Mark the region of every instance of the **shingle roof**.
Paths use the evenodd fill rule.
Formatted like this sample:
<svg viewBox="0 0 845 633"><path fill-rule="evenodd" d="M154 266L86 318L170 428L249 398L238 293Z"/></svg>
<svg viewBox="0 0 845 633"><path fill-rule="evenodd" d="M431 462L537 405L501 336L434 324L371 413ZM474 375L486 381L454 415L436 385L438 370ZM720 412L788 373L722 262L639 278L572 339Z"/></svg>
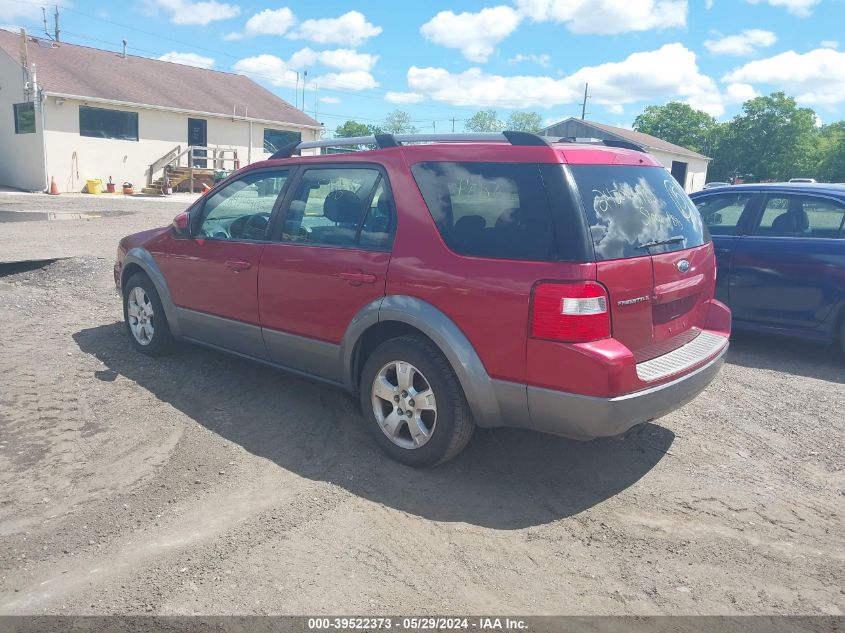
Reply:
<svg viewBox="0 0 845 633"><path fill-rule="evenodd" d="M27 49L29 64L36 64L38 82L45 92L223 115L232 115L235 108L239 117L247 114L250 118L306 126L320 126L317 121L243 75L197 68L185 65L128 55L124 59L121 54L62 42L56 48L40 45L31 37ZM20 60L20 35L0 29L0 48L15 61Z"/></svg>
<svg viewBox="0 0 845 633"><path fill-rule="evenodd" d="M673 144L654 136L629 129L617 127L585 120L576 119L581 124L601 130L609 134L617 136L621 139L631 141L648 149L661 150L672 153L684 155L702 159L710 160L708 157L683 147ZM561 123L558 123L545 129L550 129Z"/></svg>

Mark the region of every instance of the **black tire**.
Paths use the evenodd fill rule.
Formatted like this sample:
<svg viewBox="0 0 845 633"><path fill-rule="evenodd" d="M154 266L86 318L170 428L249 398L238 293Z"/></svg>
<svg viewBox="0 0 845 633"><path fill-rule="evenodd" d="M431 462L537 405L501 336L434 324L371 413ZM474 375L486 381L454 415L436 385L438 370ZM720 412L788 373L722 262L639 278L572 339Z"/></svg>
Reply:
<svg viewBox="0 0 845 633"><path fill-rule="evenodd" d="M421 336L408 335L388 340L375 349L367 359L361 374L360 399L362 410L366 423L382 450L394 460L412 467L426 467L446 462L460 453L471 439L475 426L471 412L459 382L449 362L431 343ZM373 384L380 370L393 361L400 361L411 364L421 372L433 392L436 403L436 420L430 438L425 444L414 448L404 448L394 443L381 428L375 414L373 404Z"/></svg>
<svg viewBox="0 0 845 633"><path fill-rule="evenodd" d="M175 348L175 341L170 331L162 304L155 286L147 276L141 273L136 273L127 280L123 287L123 304L124 322L129 340L135 350L146 355L155 357L169 354ZM129 297L136 287L141 287L148 298L153 310L152 322L154 330L149 342L144 344L138 341L132 331L128 312L129 304Z"/></svg>

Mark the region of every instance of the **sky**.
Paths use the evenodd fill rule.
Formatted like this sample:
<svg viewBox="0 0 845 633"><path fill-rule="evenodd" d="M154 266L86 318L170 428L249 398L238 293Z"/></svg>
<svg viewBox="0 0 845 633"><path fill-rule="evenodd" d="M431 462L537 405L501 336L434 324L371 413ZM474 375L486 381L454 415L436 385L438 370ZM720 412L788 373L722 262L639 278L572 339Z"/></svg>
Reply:
<svg viewBox="0 0 845 633"><path fill-rule="evenodd" d="M375 124L394 108L408 111L420 131L461 131L464 121L479 109L495 109L502 120L515 110L537 111L547 125L581 113L581 102L588 83L587 119L627 127L646 106L679 99L724 121L738 113L744 100L780 89L797 98L800 105L812 107L824 124L845 118L845 0L549 0L469 1L337 0L274 2L262 0L60 0L62 41L118 51L126 38L130 54L246 74L298 107L303 107L331 131L348 119ZM43 34L41 4L36 1L0 0L0 27L25 27L33 35ZM46 5L52 31L52 5Z"/></svg>

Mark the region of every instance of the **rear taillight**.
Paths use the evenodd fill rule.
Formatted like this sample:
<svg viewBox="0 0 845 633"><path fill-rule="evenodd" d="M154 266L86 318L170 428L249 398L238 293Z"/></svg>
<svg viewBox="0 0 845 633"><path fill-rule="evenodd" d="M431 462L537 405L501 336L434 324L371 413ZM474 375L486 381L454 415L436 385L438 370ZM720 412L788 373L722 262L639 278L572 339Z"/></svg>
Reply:
<svg viewBox="0 0 845 633"><path fill-rule="evenodd" d="M541 283L534 288L532 305L531 334L532 338L545 339L566 342L587 342L611 337L611 326L607 291L603 286L595 282L588 281L575 283Z"/></svg>

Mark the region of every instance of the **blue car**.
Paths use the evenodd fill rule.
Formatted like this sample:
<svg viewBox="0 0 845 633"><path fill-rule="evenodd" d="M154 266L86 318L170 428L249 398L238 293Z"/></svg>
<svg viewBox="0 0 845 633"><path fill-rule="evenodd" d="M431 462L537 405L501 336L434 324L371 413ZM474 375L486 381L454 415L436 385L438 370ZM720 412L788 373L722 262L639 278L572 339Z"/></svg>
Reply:
<svg viewBox="0 0 845 633"><path fill-rule="evenodd" d="M712 235L718 266L716 297L731 307L734 328L801 337L840 345L845 352L845 191L845 185L784 183L780 184L748 184L709 189L691 195Z"/></svg>

